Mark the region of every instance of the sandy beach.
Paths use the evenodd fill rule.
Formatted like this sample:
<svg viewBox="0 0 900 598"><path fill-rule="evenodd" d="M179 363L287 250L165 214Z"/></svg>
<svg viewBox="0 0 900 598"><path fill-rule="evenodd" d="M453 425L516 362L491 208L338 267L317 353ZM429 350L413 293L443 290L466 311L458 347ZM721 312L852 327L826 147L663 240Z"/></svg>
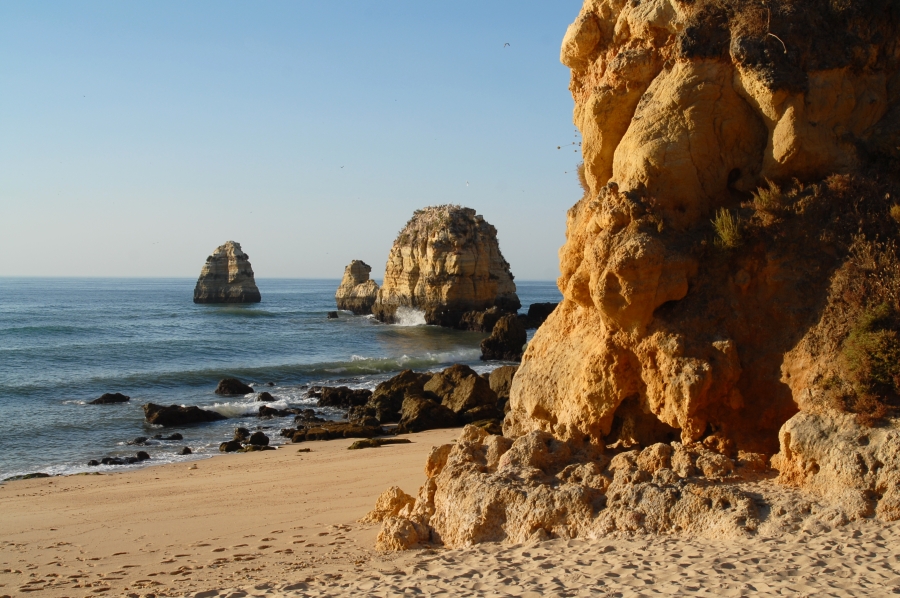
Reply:
<svg viewBox="0 0 900 598"><path fill-rule="evenodd" d="M454 441L458 428L410 435L412 443L348 452L349 440L307 443L259 453L224 455L194 463L166 465L117 474L45 478L5 483L0 490L0 596L306 596L381 596L404 595L486 596L675 595L732 596L775 595L878 596L900 592L900 525L863 521L822 533L804 532L788 537L719 541L671 536L584 540L553 540L527 545L486 544L459 550L429 549L384 554L373 550L377 527L356 522L373 506L378 495L391 484L413 493L424 480L423 463L432 446Z"/></svg>

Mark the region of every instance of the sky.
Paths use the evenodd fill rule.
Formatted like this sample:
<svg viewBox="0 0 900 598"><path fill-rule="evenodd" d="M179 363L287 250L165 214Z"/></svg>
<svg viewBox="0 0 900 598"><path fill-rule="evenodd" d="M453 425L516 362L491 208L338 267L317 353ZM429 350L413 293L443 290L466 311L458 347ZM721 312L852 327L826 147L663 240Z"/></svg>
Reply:
<svg viewBox="0 0 900 598"><path fill-rule="evenodd" d="M565 240L565 213L581 196L575 172L580 156L567 68L559 62L559 46L567 25L577 17L581 1L525 2L266 1L40 2L5 0L0 7L0 276L197 276L207 256L227 239L240 242L258 277L339 278L351 259L364 259L380 279L392 242L415 209L448 202L472 207L497 228L501 250L518 280L549 280L558 277L558 250Z"/></svg>

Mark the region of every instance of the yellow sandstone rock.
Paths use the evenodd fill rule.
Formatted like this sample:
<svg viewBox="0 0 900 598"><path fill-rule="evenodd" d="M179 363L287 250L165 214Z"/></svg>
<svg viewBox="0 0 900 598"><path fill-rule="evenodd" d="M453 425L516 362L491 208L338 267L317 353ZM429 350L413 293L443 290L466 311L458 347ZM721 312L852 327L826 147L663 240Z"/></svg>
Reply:
<svg viewBox="0 0 900 598"><path fill-rule="evenodd" d="M203 267L194 291L194 303L239 303L260 302L261 298L258 288L255 283L254 274L249 261L249 256L242 251L240 244L233 241L228 241L216 249L207 259Z"/></svg>
<svg viewBox="0 0 900 598"><path fill-rule="evenodd" d="M496 229L471 209L453 205L443 205L418 210L399 234L389 254L383 283L372 310L379 320L392 323L398 319L398 309L407 308L423 311L426 323L457 327L465 312L483 310L496 306L502 310L515 312L520 306L509 265L500 252Z"/></svg>

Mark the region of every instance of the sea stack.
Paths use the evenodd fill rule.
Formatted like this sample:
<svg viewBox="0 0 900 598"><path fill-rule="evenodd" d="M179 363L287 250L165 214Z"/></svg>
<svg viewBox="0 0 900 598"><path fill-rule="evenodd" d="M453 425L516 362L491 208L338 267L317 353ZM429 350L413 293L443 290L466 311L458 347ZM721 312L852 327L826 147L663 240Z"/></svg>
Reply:
<svg viewBox="0 0 900 598"><path fill-rule="evenodd" d="M396 321L398 309L406 307L424 311L426 323L458 328L465 312L485 310L495 306L506 312L515 312L520 306L509 265L500 252L496 229L472 209L454 205L440 205L417 210L395 240L388 258L384 280L372 310L379 320L390 323Z"/></svg>
<svg viewBox="0 0 900 598"><path fill-rule="evenodd" d="M562 42L561 61L570 68L575 122L583 138L584 195L568 212L558 283L564 298L535 333L512 380L502 437L468 426L454 445L434 450L426 468L430 477L411 507L385 520L377 544L389 550L438 539L452 549L484 541L525 542L551 538L593 538L639 532L735 537L837 527L861 518L900 521L900 130L900 24L896 2L777 1L768 3L614 2L587 0ZM777 470L780 487L746 486L770 467Z"/></svg>
<svg viewBox="0 0 900 598"><path fill-rule="evenodd" d="M247 254L243 252L239 243L232 241L228 241L216 249L207 259L194 290L194 303L252 303L261 301L261 296L254 279L254 274Z"/></svg>
<svg viewBox="0 0 900 598"><path fill-rule="evenodd" d="M357 315L367 315L372 313L372 307L375 302L379 288L376 282L369 278L371 267L361 260L353 260L345 269L343 277L335 295L338 309L350 311Z"/></svg>

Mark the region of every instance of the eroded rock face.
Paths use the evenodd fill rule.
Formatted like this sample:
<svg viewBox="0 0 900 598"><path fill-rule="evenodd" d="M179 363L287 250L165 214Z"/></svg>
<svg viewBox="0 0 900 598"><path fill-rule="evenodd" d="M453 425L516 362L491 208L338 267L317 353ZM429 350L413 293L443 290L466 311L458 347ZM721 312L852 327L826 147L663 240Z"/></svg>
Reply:
<svg viewBox="0 0 900 598"><path fill-rule="evenodd" d="M686 444L718 431L742 449L773 454L779 427L798 410L791 386L782 379L781 363L816 319L841 252L823 234L804 247L784 237L762 237L732 253L716 250L710 221L720 208L735 210L768 178L781 182L793 176L805 180L849 171L872 159L869 150L899 132L895 115L900 109L896 8L868 2L841 7L829 2L771 3L766 10L739 3L588 0L564 38L560 60L572 69L570 89L575 101L574 120L580 131L588 192L567 214L567 242L561 250L559 287L565 297L530 342L512 386L504 433L512 438L540 429L565 440L589 436L597 442L614 441L637 430L645 436L622 438L647 444L676 432ZM801 225L787 224L781 234L808 236Z"/></svg>
<svg viewBox="0 0 900 598"><path fill-rule="evenodd" d="M372 307L375 302L379 287L376 282L369 278L371 267L363 261L353 260L345 269L343 277L335 295L338 309L350 311L357 315L367 315L372 313Z"/></svg>
<svg viewBox="0 0 900 598"><path fill-rule="evenodd" d="M443 205L418 210L397 237L389 255L384 280L372 310L378 319L385 322L395 322L399 308L409 308L424 311L426 323L457 328L466 312L483 310L496 306L504 311L515 312L520 306L509 265L500 252L496 229L471 209L453 205Z"/></svg>
<svg viewBox="0 0 900 598"><path fill-rule="evenodd" d="M435 448L426 465L427 483L420 489L414 502L398 489L390 489L380 500L370 521L383 520L376 546L383 550L405 549L420 543L436 543L455 548L487 541L515 543L538 539L605 536L617 532L645 531L659 533L683 531L701 535L724 537L746 535L758 529L761 519L752 496L735 486L709 483L733 478L735 462L700 445L658 444L639 450L620 452L611 458L590 445L561 441L539 430L513 440L488 433L474 426L466 426L456 444Z"/></svg>
<svg viewBox="0 0 900 598"><path fill-rule="evenodd" d="M255 282L253 270L249 261L249 256L242 251L240 244L233 241L228 241L216 249L207 259L204 265L194 291L194 303L244 303L261 302L261 297Z"/></svg>
<svg viewBox="0 0 900 598"><path fill-rule="evenodd" d="M895 420L890 421L888 425L871 428L861 427L852 416L833 412L810 413L800 412L785 423L779 434L781 451L772 458L772 465L780 472L779 481L788 485L807 489L824 498L844 507L851 518L877 516L885 520L892 521L900 519L900 431Z"/></svg>

